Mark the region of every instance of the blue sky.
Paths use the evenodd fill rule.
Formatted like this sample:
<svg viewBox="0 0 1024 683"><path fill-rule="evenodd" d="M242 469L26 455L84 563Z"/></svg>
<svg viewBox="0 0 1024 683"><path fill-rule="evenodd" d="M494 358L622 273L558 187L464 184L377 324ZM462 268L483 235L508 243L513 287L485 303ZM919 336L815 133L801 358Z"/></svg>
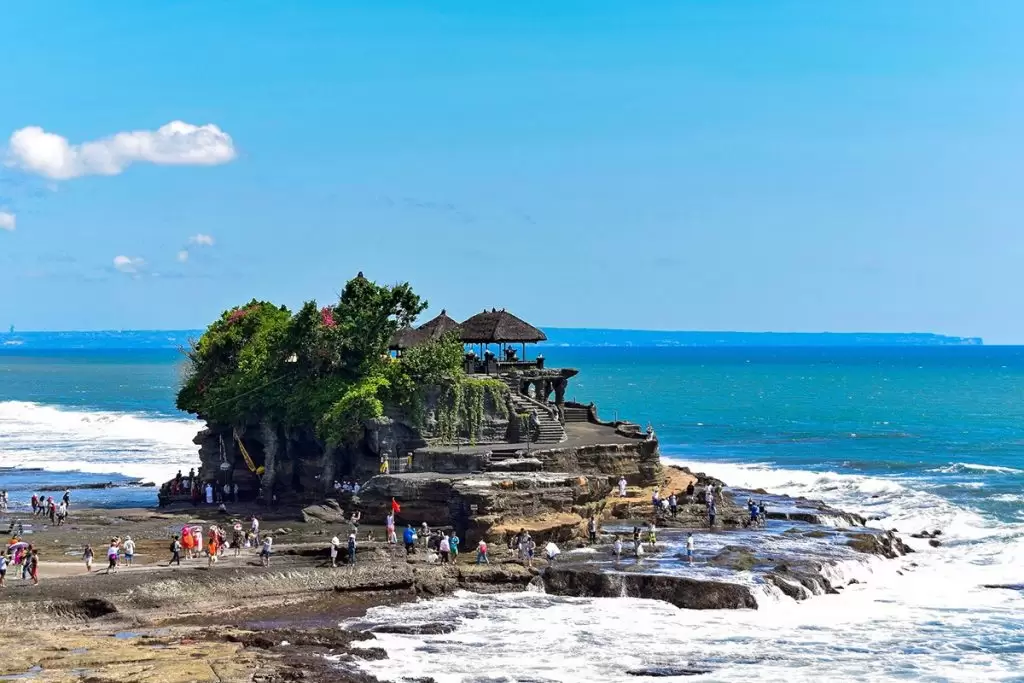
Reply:
<svg viewBox="0 0 1024 683"><path fill-rule="evenodd" d="M201 326L224 308L256 296L295 305L308 298L329 299L358 270L379 281L409 280L433 305L460 317L501 305L540 325L674 329L821 331L932 331L1024 343L1022 193L1024 4L1007 2L612 2L313 3L251 2L241 6L206 2L5 3L0 14L0 266L0 324L26 329L181 328ZM157 130L175 120L192 126L172 140ZM56 158L52 142L69 145Z"/></svg>

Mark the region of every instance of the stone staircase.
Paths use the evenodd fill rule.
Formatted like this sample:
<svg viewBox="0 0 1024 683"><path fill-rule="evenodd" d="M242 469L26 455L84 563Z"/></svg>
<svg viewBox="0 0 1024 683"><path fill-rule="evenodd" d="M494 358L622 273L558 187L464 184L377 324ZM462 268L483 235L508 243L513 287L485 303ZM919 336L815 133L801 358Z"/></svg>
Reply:
<svg viewBox="0 0 1024 683"><path fill-rule="evenodd" d="M536 412L539 425L539 436L533 436L530 442L538 444L554 444L559 443L567 438L564 428L560 421L552 417L547 407L528 397L512 389L511 394L512 405L516 413L525 413L530 414Z"/></svg>

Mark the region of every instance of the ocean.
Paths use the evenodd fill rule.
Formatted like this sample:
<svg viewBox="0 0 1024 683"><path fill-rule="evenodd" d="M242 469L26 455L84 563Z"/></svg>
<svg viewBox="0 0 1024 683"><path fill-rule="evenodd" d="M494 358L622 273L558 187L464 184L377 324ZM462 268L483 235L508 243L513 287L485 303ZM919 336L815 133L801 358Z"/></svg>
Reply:
<svg viewBox="0 0 1024 683"><path fill-rule="evenodd" d="M975 346L733 347L562 345L556 342L542 348L549 365L579 367L568 397L596 403L601 415L652 423L666 459L718 476L731 485L813 497L868 517L874 527L899 530L918 552L898 561L870 561L835 569L843 576L861 581L841 593L797 603L765 588L756 611L694 612L643 599L563 599L535 592L497 596L469 594L371 610L366 619L382 622L453 621L459 629L443 635L382 635L374 644L388 650L389 659L363 664L369 671L388 681L430 676L438 681L515 682L638 681L627 670L653 666L696 666L712 669L701 681L1024 680L1024 590L984 588L985 584L1024 584L1024 348ZM0 349L0 484L20 506L43 484L161 481L198 463L191 440L201 424L173 409L185 333L153 333L46 344L11 345ZM137 505L156 502L153 488L127 486L74 492L80 504ZM906 536L925 529L942 529L940 548Z"/></svg>

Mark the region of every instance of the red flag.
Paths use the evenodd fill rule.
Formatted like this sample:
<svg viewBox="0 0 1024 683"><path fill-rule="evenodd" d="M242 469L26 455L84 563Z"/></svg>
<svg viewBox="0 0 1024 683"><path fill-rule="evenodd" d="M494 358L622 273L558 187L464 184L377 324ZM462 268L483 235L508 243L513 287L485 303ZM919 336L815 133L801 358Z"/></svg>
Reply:
<svg viewBox="0 0 1024 683"><path fill-rule="evenodd" d="M392 502L391 506L392 508L392 512L396 514L401 511L401 507L394 497L393 499L392 497Z"/></svg>

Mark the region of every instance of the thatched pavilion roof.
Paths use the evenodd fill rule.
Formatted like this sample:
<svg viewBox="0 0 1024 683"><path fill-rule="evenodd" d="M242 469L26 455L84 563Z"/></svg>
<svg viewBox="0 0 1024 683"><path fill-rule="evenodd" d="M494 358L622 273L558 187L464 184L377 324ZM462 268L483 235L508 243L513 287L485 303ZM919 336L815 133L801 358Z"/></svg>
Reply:
<svg viewBox="0 0 1024 683"><path fill-rule="evenodd" d="M465 343L532 343L547 340L546 336L542 331L503 309L499 310L492 309L473 316L459 325L460 339Z"/></svg>
<svg viewBox="0 0 1024 683"><path fill-rule="evenodd" d="M389 349L400 351L408 349L418 344L422 343L425 339L426 335L420 331L411 327L403 327L397 331L391 338L389 344Z"/></svg>
<svg viewBox="0 0 1024 683"><path fill-rule="evenodd" d="M422 334L424 339L436 340L453 331L458 331L460 326L456 321L447 315L446 310L442 310L439 315L429 321L418 327L416 331Z"/></svg>

